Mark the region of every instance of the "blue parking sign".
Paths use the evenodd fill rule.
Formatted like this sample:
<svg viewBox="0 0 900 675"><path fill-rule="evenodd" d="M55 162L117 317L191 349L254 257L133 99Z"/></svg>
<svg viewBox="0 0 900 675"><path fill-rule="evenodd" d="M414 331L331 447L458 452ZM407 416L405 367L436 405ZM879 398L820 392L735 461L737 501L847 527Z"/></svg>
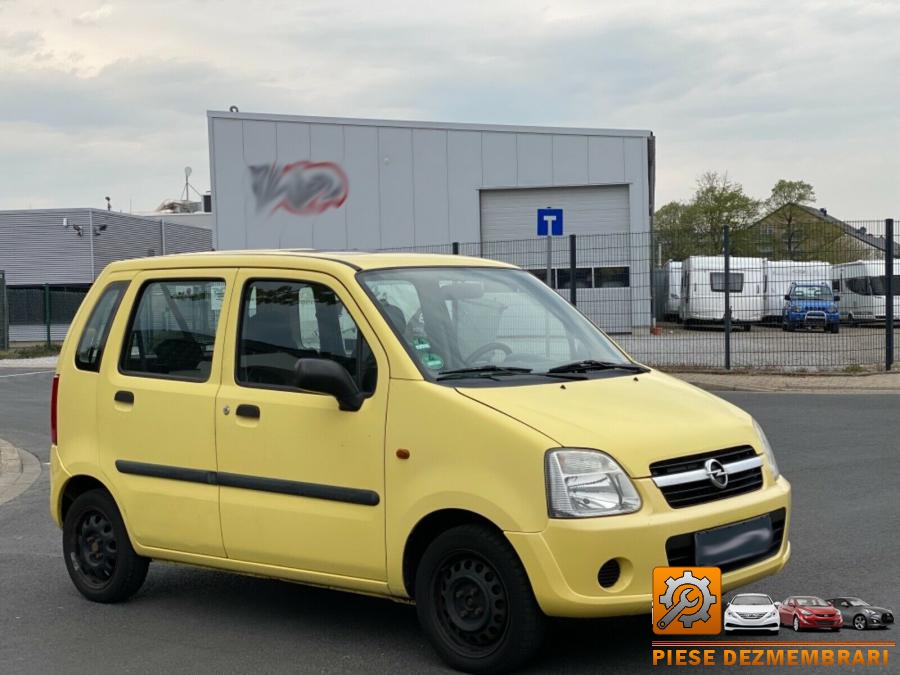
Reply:
<svg viewBox="0 0 900 675"><path fill-rule="evenodd" d="M545 208L537 210L537 236L563 236L563 209L555 208Z"/></svg>

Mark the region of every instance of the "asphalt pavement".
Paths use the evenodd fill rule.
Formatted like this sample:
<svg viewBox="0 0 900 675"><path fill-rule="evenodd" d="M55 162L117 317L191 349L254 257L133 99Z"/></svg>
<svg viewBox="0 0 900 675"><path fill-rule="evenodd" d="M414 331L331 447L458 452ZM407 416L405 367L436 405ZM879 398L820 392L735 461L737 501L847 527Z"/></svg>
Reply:
<svg viewBox="0 0 900 675"><path fill-rule="evenodd" d="M60 534L48 515L48 403L51 374L8 368L0 374L0 437L38 457L44 470L27 492L0 506L0 673L114 673L445 672L418 629L414 608L384 600L177 565L154 563L142 591L129 603L109 607L85 602L70 583L62 560ZM783 472L794 486L793 558L784 572L745 589L766 592L779 601L792 594L853 595L900 612L900 501L896 497L900 474L900 396L784 394L728 392L721 395L753 413L767 431ZM651 629L649 615L621 619L553 622L544 653L529 672L642 672L651 667ZM839 633L803 633L803 639L895 639L896 630L861 633L846 629ZM891 666L900 662L900 652L891 652ZM754 634L747 639L779 640Z"/></svg>

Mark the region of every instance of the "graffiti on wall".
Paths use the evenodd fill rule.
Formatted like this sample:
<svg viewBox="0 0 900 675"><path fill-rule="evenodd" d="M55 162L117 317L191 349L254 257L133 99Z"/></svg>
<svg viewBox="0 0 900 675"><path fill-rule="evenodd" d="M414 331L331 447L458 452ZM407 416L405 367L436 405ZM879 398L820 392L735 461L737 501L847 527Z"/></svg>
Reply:
<svg viewBox="0 0 900 675"><path fill-rule="evenodd" d="M349 188L347 175L339 165L333 162L300 161L282 165L272 164L249 166L252 188L258 211L270 209L270 213L282 209L295 215L308 215L319 214L329 209L341 207L347 199Z"/></svg>

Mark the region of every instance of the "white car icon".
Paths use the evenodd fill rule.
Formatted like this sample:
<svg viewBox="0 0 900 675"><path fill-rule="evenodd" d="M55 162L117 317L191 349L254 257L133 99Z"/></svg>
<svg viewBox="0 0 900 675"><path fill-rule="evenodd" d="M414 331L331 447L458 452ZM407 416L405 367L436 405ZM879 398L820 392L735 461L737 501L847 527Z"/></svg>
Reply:
<svg viewBox="0 0 900 675"><path fill-rule="evenodd" d="M767 630L778 634L780 624L777 606L769 595L752 593L738 594L727 603L724 613L724 627L726 634L739 630Z"/></svg>

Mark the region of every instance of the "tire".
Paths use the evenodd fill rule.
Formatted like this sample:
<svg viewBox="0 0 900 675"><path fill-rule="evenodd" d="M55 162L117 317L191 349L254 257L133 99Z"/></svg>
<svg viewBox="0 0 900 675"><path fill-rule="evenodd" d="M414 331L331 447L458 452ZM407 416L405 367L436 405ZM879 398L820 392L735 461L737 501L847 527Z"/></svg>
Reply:
<svg viewBox="0 0 900 675"><path fill-rule="evenodd" d="M65 563L69 574L76 588L89 600L102 603L114 603L126 600L139 590L147 575L149 560L135 553L120 513L111 495L104 490L97 489L85 493L77 498L67 512L63 525L63 547Z"/></svg>
<svg viewBox="0 0 900 675"><path fill-rule="evenodd" d="M431 543L422 557L416 574L415 595L418 616L421 626L441 658L453 668L472 673L492 673L514 670L530 660L540 648L544 630L544 616L538 606L526 573L514 550L500 533L479 525L464 525L447 530Z"/></svg>
<svg viewBox="0 0 900 675"><path fill-rule="evenodd" d="M793 619L793 630L796 632L801 632L801 628L799 624L799 620L797 616L795 615Z"/></svg>
<svg viewBox="0 0 900 675"><path fill-rule="evenodd" d="M834 324L831 329L831 332L834 334L838 334L840 329L839 325L838 324Z"/></svg>
<svg viewBox="0 0 900 675"><path fill-rule="evenodd" d="M743 328L744 332L750 332L752 328L752 325L750 324L744 324Z"/></svg>
<svg viewBox="0 0 900 675"><path fill-rule="evenodd" d="M853 626L856 630L863 631L868 627L866 618L862 615L856 615L853 619Z"/></svg>

